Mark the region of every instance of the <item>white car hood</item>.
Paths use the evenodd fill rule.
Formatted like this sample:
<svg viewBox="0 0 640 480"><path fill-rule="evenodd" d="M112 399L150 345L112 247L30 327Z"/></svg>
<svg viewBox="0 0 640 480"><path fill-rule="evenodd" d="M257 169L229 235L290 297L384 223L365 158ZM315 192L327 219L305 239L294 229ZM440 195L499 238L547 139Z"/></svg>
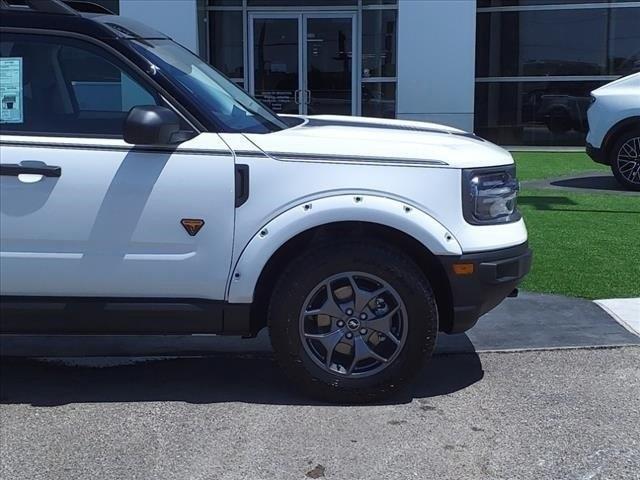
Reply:
<svg viewBox="0 0 640 480"><path fill-rule="evenodd" d="M318 159L339 161L386 162L393 164L436 165L454 168L470 168L513 164L513 160L509 152L472 134L450 127L423 122L340 116L319 115L306 117L294 116L304 120L301 124L272 134L247 134L247 138L267 154L276 158L308 160Z"/></svg>

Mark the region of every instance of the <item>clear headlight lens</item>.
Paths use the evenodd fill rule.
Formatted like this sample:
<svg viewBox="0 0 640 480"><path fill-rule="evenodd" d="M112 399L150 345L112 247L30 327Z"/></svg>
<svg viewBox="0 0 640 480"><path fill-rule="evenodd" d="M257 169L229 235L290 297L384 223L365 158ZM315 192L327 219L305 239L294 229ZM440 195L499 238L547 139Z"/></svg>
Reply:
<svg viewBox="0 0 640 480"><path fill-rule="evenodd" d="M463 197L464 216L467 222L473 224L494 224L514 222L521 218L517 208L517 197L519 186L515 172L515 166L494 168L464 170L463 175Z"/></svg>

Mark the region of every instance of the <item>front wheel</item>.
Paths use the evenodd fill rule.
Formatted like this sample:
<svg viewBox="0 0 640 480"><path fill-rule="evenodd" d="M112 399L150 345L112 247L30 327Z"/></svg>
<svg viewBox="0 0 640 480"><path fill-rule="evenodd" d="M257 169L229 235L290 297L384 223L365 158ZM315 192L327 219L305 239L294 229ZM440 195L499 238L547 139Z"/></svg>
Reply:
<svg viewBox="0 0 640 480"><path fill-rule="evenodd" d="M614 175L619 182L628 189L633 190L640 191L640 130L633 130L633 131L623 134L615 143L612 149L610 161L612 170Z"/></svg>
<svg viewBox="0 0 640 480"><path fill-rule="evenodd" d="M379 399L393 392L412 377L421 367L425 355L430 356L434 348L438 326L437 306L431 286L416 264L400 251L382 244L346 242L313 247L293 261L283 273L274 290L269 311L270 335L278 362L295 384L311 395L335 402L360 403Z"/></svg>

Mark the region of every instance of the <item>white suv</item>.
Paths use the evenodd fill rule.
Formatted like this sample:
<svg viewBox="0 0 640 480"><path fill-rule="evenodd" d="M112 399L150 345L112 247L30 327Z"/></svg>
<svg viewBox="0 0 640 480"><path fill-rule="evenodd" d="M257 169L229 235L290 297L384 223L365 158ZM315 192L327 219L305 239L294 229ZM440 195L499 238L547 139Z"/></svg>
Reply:
<svg viewBox="0 0 640 480"><path fill-rule="evenodd" d="M592 104L588 111L589 131L587 138L587 152L594 161L610 166L617 180L628 189L640 190L640 73L636 73L610 83L592 92Z"/></svg>
<svg viewBox="0 0 640 480"><path fill-rule="evenodd" d="M1 332L7 334L219 334L252 336L268 325L278 361L296 383L315 395L338 401L365 401L391 392L414 374L433 350L438 332L462 333L511 293L530 268L531 259L525 225L516 208L517 184L512 156L500 148L461 130L425 123L328 116L277 116L194 55L154 30L118 16L81 14L56 1L38 1L35 9L4 9L0 20L3 86L16 97L1 112Z"/></svg>

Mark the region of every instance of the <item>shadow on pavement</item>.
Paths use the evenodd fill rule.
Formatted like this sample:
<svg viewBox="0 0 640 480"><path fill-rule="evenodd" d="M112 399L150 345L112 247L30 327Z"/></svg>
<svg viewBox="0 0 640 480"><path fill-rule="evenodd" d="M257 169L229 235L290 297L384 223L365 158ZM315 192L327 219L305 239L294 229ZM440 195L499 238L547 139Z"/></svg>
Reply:
<svg viewBox="0 0 640 480"><path fill-rule="evenodd" d="M589 190L602 190L620 192L626 192L627 190L611 175L606 176L602 175L594 175L592 176L583 176L553 181L550 182L551 185L560 187L586 189Z"/></svg>
<svg viewBox="0 0 640 480"><path fill-rule="evenodd" d="M519 197L518 204L530 206L539 211L570 212L575 213L588 213L625 214L631 214L640 213L640 211L632 210L619 210L603 209L581 208L567 208L577 204L569 198L558 196L540 196L528 195ZM634 192L623 192L628 193L636 194Z"/></svg>
<svg viewBox="0 0 640 480"><path fill-rule="evenodd" d="M174 401L198 404L222 402L237 402L286 405L316 405L320 404L300 394L282 374L270 356L244 356L217 355L204 357L156 359L103 367L77 365L60 359L46 361L11 357L3 357L0 364L0 404L30 404L34 406L56 406L75 403L117 402L147 402ZM465 388L483 378L481 361L467 337L469 353L453 355L439 355L432 358L411 385L383 403L388 404L408 403L415 398L425 398L448 394Z"/></svg>

